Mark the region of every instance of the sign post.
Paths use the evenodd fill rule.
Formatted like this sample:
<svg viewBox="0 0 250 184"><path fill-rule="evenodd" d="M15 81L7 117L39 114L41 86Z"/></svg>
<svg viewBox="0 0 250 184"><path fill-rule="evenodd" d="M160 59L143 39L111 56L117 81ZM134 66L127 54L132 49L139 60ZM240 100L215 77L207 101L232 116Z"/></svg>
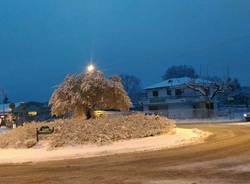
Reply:
<svg viewBox="0 0 250 184"><path fill-rule="evenodd" d="M39 139L39 135L53 134L52 133L54 132L54 128L55 127L51 128L48 126L43 126L38 129L37 127L36 132L36 140L38 143Z"/></svg>

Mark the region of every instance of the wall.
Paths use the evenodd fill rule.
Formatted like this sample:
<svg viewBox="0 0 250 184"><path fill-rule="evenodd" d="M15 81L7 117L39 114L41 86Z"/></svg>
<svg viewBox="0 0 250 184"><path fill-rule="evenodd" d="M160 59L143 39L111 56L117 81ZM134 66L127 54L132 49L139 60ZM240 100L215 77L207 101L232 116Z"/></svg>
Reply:
<svg viewBox="0 0 250 184"><path fill-rule="evenodd" d="M188 88L185 86L181 86L179 87L172 87L171 90L171 96L169 95L167 95L167 88L163 88L153 89L147 90L147 98L156 98L153 95L153 91L158 91L159 95L158 97L173 97L177 96L175 94L175 89L183 89L184 93L183 92L182 96L200 96L200 93Z"/></svg>

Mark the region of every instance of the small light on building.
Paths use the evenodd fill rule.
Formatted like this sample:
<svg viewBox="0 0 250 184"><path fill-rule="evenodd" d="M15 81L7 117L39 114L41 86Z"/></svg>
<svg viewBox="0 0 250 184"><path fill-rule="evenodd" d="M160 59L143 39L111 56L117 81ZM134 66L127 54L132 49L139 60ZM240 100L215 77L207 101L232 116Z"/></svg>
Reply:
<svg viewBox="0 0 250 184"><path fill-rule="evenodd" d="M28 112L28 115L31 116L37 116L39 114L36 112Z"/></svg>

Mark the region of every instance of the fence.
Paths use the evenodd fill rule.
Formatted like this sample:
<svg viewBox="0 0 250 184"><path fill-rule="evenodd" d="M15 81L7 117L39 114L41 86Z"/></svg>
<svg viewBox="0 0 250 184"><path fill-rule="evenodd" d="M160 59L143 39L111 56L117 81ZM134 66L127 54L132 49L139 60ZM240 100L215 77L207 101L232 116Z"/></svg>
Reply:
<svg viewBox="0 0 250 184"><path fill-rule="evenodd" d="M166 116L169 118L176 119L226 119L231 120L235 119L240 120L244 118L243 115L244 113L249 112L250 112L250 108L234 107L220 107L220 108L212 110L204 109L206 108L198 109L182 109L184 108L177 109L179 108L174 109L149 111L149 113L153 113L161 115Z"/></svg>

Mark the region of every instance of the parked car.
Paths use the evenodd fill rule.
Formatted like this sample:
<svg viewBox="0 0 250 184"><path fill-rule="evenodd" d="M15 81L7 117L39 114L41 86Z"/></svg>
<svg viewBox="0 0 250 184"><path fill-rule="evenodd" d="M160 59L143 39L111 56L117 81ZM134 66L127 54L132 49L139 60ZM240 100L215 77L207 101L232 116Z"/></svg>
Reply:
<svg viewBox="0 0 250 184"><path fill-rule="evenodd" d="M250 112L246 113L244 113L244 117L246 121L250 121Z"/></svg>

